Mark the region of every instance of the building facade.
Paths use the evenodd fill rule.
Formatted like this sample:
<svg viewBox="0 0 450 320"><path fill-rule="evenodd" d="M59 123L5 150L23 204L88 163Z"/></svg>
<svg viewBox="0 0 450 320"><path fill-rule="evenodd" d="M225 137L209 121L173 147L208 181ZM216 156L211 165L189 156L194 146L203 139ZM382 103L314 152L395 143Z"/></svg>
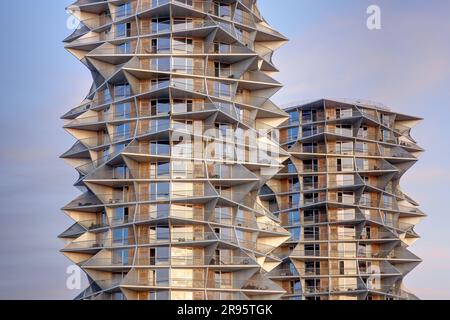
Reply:
<svg viewBox="0 0 450 320"><path fill-rule="evenodd" d="M416 202L401 191L400 179L411 166L415 164L422 150L410 135L411 129L421 119L393 112L384 107L362 102L320 100L286 109L290 117L280 128L280 141L291 157L284 164L284 169L261 190L261 197L291 233L291 238L281 246L283 263L270 273L271 278L286 289L286 299L330 299L334 300L351 299L367 300L402 299L415 299L415 296L405 291L402 279L422 261L406 249L419 238L413 228L424 216Z"/></svg>
<svg viewBox="0 0 450 320"><path fill-rule="evenodd" d="M371 106L324 100L283 110L269 100L282 86L271 77L277 70L272 60L273 53L288 40L268 25L262 17L254 0L201 1L189 0L143 0L113 1L79 0L67 9L80 21L80 27L65 40L65 47L91 71L93 84L85 100L63 116L65 128L77 141L62 157L80 174L75 184L82 194L62 209L75 223L59 236L67 242L61 252L86 272L90 285L76 299L187 300L286 299L404 299L415 298L403 291L402 278L421 261L406 249L418 237L412 228L423 216L414 201L400 191L399 181L404 172L414 164L421 150L408 133L418 119Z"/></svg>
<svg viewBox="0 0 450 320"><path fill-rule="evenodd" d="M282 86L270 76L277 70L272 61L273 52L286 42L286 38L271 28L261 16L254 0L224 1L166 0L116 1L80 0L68 8L81 23L79 28L65 40L66 49L81 61L92 73L94 84L83 103L64 115L65 128L78 142L61 157L76 168L80 176L75 185L83 194L62 209L76 223L60 236L68 241L63 253L86 272L91 285L77 299L279 299L285 291L266 274L282 261L274 252L291 234L280 226L280 220L264 207L258 193L261 186L279 171L288 154L275 154L280 147L273 140L271 131L287 119L287 114L269 100ZM259 150L274 150L270 154Z"/></svg>

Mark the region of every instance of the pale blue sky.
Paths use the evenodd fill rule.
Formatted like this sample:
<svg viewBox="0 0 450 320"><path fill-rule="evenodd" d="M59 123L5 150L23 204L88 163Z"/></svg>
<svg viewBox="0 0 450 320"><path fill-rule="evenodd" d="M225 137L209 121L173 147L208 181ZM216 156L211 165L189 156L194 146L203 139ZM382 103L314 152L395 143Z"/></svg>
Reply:
<svg viewBox="0 0 450 320"><path fill-rule="evenodd" d="M447 160L450 155L450 89L450 21L447 16L450 11L450 2L446 0L340 0L260 0L261 12L271 24L291 39L277 54L275 60L281 72L277 77L286 87L275 97L275 101L282 104L292 101L321 97L358 98L380 101L401 112L421 116L426 119L414 132L414 136L427 151L419 162L404 178L403 189L422 204L423 209L429 216L416 230L424 236L411 249L426 261L408 277L407 286L422 298L450 298L450 238L447 231L450 219L443 204L449 189L450 171ZM0 298L25 298L64 299L73 298L77 293L65 290L65 269L69 262L57 252L63 244L55 237L71 223L58 209L77 195L77 190L70 185L76 178L75 172L57 157L70 147L73 141L61 128L59 116L80 102L90 86L90 74L76 59L64 51L61 40L71 32L66 27L67 16L63 10L71 1L40 0L37 6L30 6L30 0L6 2L3 6L0 32L4 44L0 59L3 72L0 89L3 97L3 113L0 119L1 145L0 162L0 199L2 204L0 230ZM366 9L371 3L381 6L383 30L370 32L366 27Z"/></svg>

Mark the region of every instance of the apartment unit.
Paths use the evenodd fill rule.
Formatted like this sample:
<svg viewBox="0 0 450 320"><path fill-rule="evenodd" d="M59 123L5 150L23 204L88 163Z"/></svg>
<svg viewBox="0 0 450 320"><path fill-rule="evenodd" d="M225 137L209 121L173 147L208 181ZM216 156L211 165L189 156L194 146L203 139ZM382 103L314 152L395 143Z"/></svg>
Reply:
<svg viewBox="0 0 450 320"><path fill-rule="evenodd" d="M279 171L289 154L276 152L279 147L272 137L272 130L286 121L288 115L269 100L282 86L270 76L277 70L272 61L273 52L286 42L286 38L269 26L262 17L254 0L201 1L189 0L79 0L68 8L81 23L79 28L65 40L65 47L91 71L94 83L84 101L63 116L66 131L76 139L76 143L62 156L80 174L75 186L83 193L62 209L75 223L59 237L67 241L62 253L86 272L90 285L76 299L164 299L222 299L280 299L285 293L284 289L269 278L267 273L283 261L273 252L291 236L281 225L279 219L263 206L259 194L260 187ZM269 154L261 150L275 150Z"/></svg>
<svg viewBox="0 0 450 320"><path fill-rule="evenodd" d="M285 260L269 273L271 279L283 287L286 292L284 299L327 300L357 300L416 299L414 295L406 292L402 282L405 276L422 261L407 249L419 238L413 227L425 217L417 203L401 191L400 179L416 162L423 150L410 135L412 129L421 119L406 115L395 113L384 107L359 101L340 101L320 100L288 108L289 118L280 128L280 142L291 157L284 162L284 168L261 189L260 196L272 213L281 219L283 226L291 232L291 238L283 244L277 253Z"/></svg>

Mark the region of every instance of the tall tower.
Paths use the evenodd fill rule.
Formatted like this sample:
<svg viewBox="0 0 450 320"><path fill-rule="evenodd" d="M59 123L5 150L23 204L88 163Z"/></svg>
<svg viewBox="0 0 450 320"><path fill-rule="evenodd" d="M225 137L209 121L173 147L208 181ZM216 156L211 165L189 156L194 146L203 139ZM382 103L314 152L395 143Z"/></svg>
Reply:
<svg viewBox="0 0 450 320"><path fill-rule="evenodd" d="M412 128L422 119L392 112L385 107L359 101L340 101L320 100L286 109L290 117L280 128L281 143L291 156L285 163L284 169L261 190L260 197L291 233L291 238L278 249L283 262L268 275L287 291L285 299L343 300L350 299L374 300L393 299L416 299L414 295L406 292L403 286L403 278L422 261L407 249L418 237L413 227L425 217L417 203L401 191L400 180L407 170L415 164L422 150L410 135Z"/></svg>
<svg viewBox="0 0 450 320"><path fill-rule="evenodd" d="M199 1L191 0L134 0L114 1L80 0L68 8L81 23L79 28L64 41L67 49L92 72L93 85L82 103L64 115L65 129L78 141L62 157L78 171L79 178L75 185L83 193L62 209L76 223L60 236L68 241L63 253L86 272L90 286L76 298L85 299L279 299L286 291L268 278L267 274L283 261L274 250L290 237L289 232L280 227L278 218L262 205L258 190L280 169L288 154L260 151L277 149L272 137L272 129L287 120L287 114L269 100L282 86L270 76L277 70L272 61L273 52L286 42L286 38L271 28L262 18L254 0Z"/></svg>

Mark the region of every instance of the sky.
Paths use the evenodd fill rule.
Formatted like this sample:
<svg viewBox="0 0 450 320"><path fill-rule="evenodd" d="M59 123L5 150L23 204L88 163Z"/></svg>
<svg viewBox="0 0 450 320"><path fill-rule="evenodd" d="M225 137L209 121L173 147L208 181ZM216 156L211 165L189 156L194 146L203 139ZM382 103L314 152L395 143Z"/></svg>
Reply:
<svg viewBox="0 0 450 320"><path fill-rule="evenodd" d="M450 156L450 40L449 0L340 0L258 0L261 12L270 24L289 38L290 42L277 52L274 59L280 71L275 77L286 86L273 98L279 104L318 98L357 98L381 102L397 111L426 118L413 132L413 136L426 151L419 162L405 175L402 185L404 191L418 201L428 216L416 229L423 237L410 249L425 261L406 278L407 288L423 299L450 299L450 238L447 233L450 217L443 202L449 194L450 167L447 160ZM78 292L66 289L66 268L71 264L59 251L64 244L56 237L72 223L59 209L79 194L72 185L78 174L58 157L75 142L62 128L61 115L82 101L91 84L90 72L64 49L61 40L71 33L67 26L68 16L64 9L71 1L39 0L39 6L30 6L30 0L5 2L2 8L0 33L4 45L0 55L2 73L0 91L3 101L0 123L0 200L2 204L0 230L0 299L73 299ZM366 8L373 3L381 8L382 30L368 30Z"/></svg>

